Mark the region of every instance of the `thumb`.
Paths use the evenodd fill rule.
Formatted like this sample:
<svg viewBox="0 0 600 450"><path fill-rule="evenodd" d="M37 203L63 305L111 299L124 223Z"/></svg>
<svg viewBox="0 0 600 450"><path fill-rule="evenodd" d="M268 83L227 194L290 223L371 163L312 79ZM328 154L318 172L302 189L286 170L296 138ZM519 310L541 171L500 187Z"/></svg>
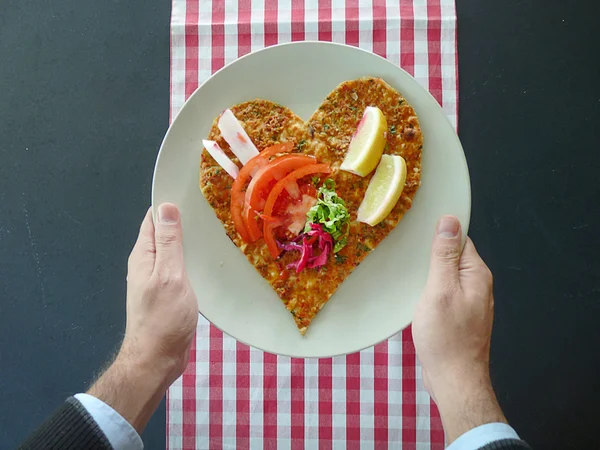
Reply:
<svg viewBox="0 0 600 450"><path fill-rule="evenodd" d="M164 203L158 207L157 216L157 220L155 224L155 239L156 255L155 270L163 271L169 273L182 270L184 264L183 255L182 231L179 211L176 205L168 203Z"/></svg>
<svg viewBox="0 0 600 450"><path fill-rule="evenodd" d="M458 281L459 265L462 248L461 247L461 226L459 220L453 216L443 216L439 221L436 228L436 234L433 242L430 265L429 280L437 282L439 281L448 282Z"/></svg>

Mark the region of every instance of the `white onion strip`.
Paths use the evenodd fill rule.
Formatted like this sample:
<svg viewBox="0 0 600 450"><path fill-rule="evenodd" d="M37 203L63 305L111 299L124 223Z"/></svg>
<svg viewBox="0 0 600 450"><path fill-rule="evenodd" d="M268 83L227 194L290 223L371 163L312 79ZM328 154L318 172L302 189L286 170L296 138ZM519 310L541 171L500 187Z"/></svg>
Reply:
<svg viewBox="0 0 600 450"><path fill-rule="evenodd" d="M259 154L259 151L253 143L244 129L231 110L226 109L219 118L218 123L218 127L222 136L229 145L233 153L236 155L244 166L250 159Z"/></svg>
<svg viewBox="0 0 600 450"><path fill-rule="evenodd" d="M229 158L215 141L207 140L202 140L203 144L207 151L224 170L235 179L239 175L239 170L238 166L229 159Z"/></svg>

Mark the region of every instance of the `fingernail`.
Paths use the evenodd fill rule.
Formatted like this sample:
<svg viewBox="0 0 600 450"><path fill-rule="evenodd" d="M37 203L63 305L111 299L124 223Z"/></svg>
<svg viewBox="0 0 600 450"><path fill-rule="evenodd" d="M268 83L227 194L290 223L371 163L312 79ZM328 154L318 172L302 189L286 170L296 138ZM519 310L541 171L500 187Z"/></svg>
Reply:
<svg viewBox="0 0 600 450"><path fill-rule="evenodd" d="M454 238L458 235L460 227L460 223L456 217L452 216L444 216L439 220L437 227L437 232L438 236L449 239Z"/></svg>
<svg viewBox="0 0 600 450"><path fill-rule="evenodd" d="M179 218L179 212L176 206L172 204L166 203L160 205L158 211L158 223L169 224L176 223Z"/></svg>

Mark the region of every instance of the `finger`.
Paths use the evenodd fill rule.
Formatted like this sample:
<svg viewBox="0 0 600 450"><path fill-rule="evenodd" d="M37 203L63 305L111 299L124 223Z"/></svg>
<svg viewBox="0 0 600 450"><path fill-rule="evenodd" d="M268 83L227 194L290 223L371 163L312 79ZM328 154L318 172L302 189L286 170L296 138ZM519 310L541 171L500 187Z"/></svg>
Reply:
<svg viewBox="0 0 600 450"><path fill-rule="evenodd" d="M155 271L158 270L166 274L179 272L183 271L184 262L183 257L183 240L179 209L173 204L165 203L158 206L157 217L157 222L155 225L155 234L156 256Z"/></svg>
<svg viewBox="0 0 600 450"><path fill-rule="evenodd" d="M461 286L479 288L487 287L491 292L492 286L492 276L491 272L477 251L473 242L468 236L461 256L459 266L459 273Z"/></svg>
<svg viewBox="0 0 600 450"><path fill-rule="evenodd" d="M443 216L439 221L436 228L436 234L432 246L429 276L429 282L442 285L446 285L450 283L458 282L458 273L461 250L461 226L459 220L453 216Z"/></svg>
<svg viewBox="0 0 600 450"><path fill-rule="evenodd" d="M460 260L459 269L464 270L471 269L476 267L485 266L485 263L480 256L472 240L467 236L463 251Z"/></svg>
<svg viewBox="0 0 600 450"><path fill-rule="evenodd" d="M148 275L151 274L154 268L155 260L155 237L154 239L155 230L153 221L151 208L149 208L140 227L138 238L131 253L129 260L129 271L138 270Z"/></svg>

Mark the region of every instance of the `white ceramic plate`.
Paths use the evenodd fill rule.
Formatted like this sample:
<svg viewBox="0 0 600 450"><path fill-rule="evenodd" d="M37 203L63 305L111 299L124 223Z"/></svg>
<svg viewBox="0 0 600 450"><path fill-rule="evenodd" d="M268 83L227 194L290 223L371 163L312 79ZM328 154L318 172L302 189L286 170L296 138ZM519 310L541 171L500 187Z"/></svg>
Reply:
<svg viewBox="0 0 600 450"><path fill-rule="evenodd" d="M303 42L270 47L239 59L216 73L196 91L186 103L165 136L158 157L153 180L152 203L173 202L179 206L182 218L187 269L198 298L200 312L217 327L241 341L268 352L299 357L324 357L354 352L373 345L393 335L410 324L415 306L426 281L432 237L438 217L445 213L459 216L466 234L470 213L470 181L464 154L458 137L435 99L404 71L382 58L357 48L329 43ZM364 76L381 77L403 94L418 114L424 137L422 168L422 184L414 199L413 207L395 229L344 282L311 324L305 336L300 335L292 318L270 286L248 262L242 253L227 237L221 224L199 189L199 161L202 148L201 140L208 135L213 119L231 105L256 98L263 98L285 105L306 120L340 82Z"/></svg>

